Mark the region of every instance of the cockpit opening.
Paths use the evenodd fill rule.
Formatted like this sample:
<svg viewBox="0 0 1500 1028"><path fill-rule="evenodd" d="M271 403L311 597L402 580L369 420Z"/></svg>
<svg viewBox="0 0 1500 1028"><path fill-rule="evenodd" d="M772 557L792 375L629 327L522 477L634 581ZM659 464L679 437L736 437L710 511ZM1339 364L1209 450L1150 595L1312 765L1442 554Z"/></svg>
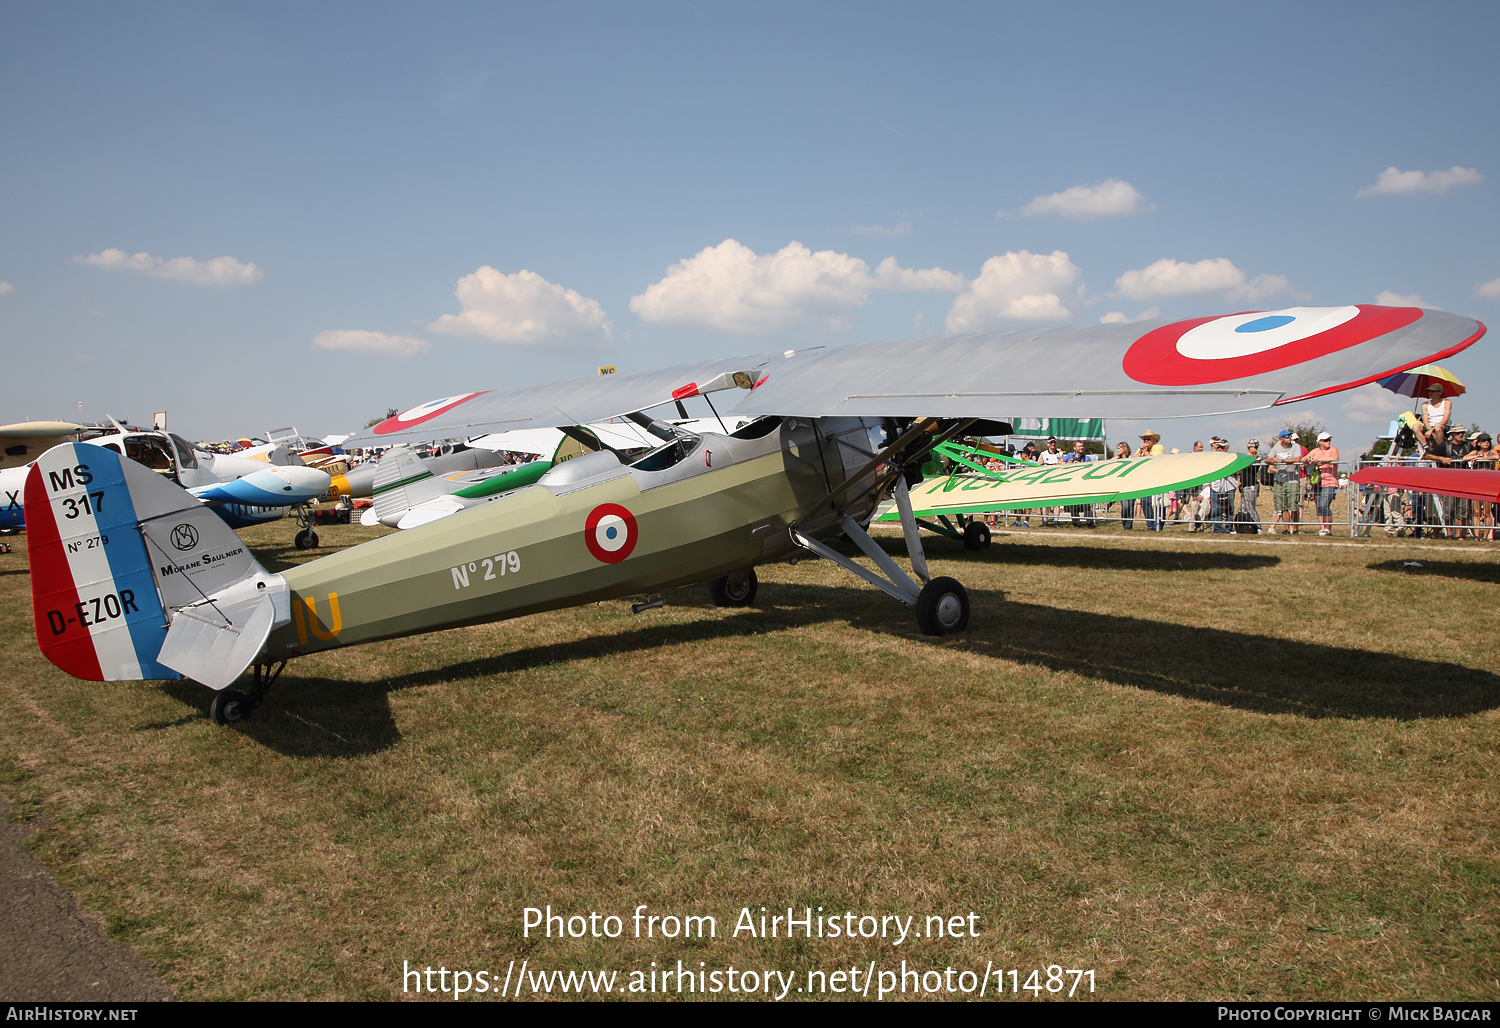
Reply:
<svg viewBox="0 0 1500 1028"><path fill-rule="evenodd" d="M758 418L743 426L730 434L731 438L746 440L751 440L765 437L780 426L783 420L781 416L772 415Z"/></svg>

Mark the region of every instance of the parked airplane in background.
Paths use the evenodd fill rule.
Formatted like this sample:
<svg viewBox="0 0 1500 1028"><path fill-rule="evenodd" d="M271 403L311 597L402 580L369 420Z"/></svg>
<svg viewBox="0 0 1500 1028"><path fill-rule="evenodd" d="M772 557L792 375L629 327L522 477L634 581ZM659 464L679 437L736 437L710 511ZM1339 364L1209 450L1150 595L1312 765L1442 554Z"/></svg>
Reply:
<svg viewBox="0 0 1500 1028"><path fill-rule="evenodd" d="M257 458L233 454L215 454L195 446L183 437L163 430L133 430L115 421L113 431L87 432L79 445L103 447L157 473L185 489L202 504L210 508L232 529L282 519L292 510L327 495L331 478L324 472L304 466L284 444ZM24 483L29 469L21 467L0 471L0 494L6 497L5 519L0 526L20 528L24 523ZM297 548L316 547L318 538L307 523L295 537ZM72 426L77 434L86 432L81 426Z"/></svg>
<svg viewBox="0 0 1500 1028"><path fill-rule="evenodd" d="M752 419L738 431L693 433L647 418L660 445L628 463L608 449L568 460L501 500L276 573L265 571L226 527L162 477L81 444L64 443L40 457L26 482L36 632L49 661L90 681L190 677L218 691L210 710L220 724L239 720L256 706L290 657L356 644L493 621L707 581L715 603L742 606L756 597L756 565L814 551L911 607L924 634L940 635L965 629L971 604L961 583L929 573L908 490L934 447L963 434L1000 434L978 420L1040 416L1130 418L1224 414L1278 406L1354 387L1460 351L1485 334L1482 323L1429 309L1359 306L1245 313L1184 321L1082 326L852 345L806 353L752 356L547 385L459 394L388 419L351 442L353 446L507 429L572 427L708 391L734 390L725 417ZM897 564L864 528L888 495L897 504L912 574ZM874 572L828 544L845 534L877 566ZM253 663L256 672L248 695L227 688ZM1130 463L1132 477L1160 465Z"/></svg>
<svg viewBox="0 0 1500 1028"><path fill-rule="evenodd" d="M24 528L24 516L22 495L27 467L40 455L58 444L77 437L84 426L62 421L36 421L0 426L0 534L12 534Z"/></svg>
<svg viewBox="0 0 1500 1028"><path fill-rule="evenodd" d="M536 454L538 459L518 464L507 464L444 474L433 467L442 457L427 461L405 445L386 452L374 467L373 505L362 514L361 524L411 529L476 506L497 501L517 489L534 483L553 466L600 449L615 452L626 464L660 445L662 439L651 433L652 419L633 413L622 418L566 429L533 429L489 435L473 440L473 449ZM691 419L655 422L689 434L724 427L718 419Z"/></svg>

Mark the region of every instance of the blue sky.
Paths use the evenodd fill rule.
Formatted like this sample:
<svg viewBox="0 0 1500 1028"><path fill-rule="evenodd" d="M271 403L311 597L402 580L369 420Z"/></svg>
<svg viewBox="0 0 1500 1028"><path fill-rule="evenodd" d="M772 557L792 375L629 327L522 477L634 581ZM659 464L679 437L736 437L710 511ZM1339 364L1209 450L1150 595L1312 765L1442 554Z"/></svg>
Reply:
<svg viewBox="0 0 1500 1028"><path fill-rule="evenodd" d="M293 423L310 432L350 431L376 415L454 392L587 375L601 362L631 368L773 348L1139 316L1181 317L1296 304L1372 303L1384 291L1493 323L1499 319L1500 251L1496 5L815 5L672 0L652 5L4 5L0 52L0 323L7 373L0 388L0 421L109 413L142 421L167 408L174 430L215 439ZM1456 417L1500 429L1500 369L1489 337L1446 364L1472 387ZM1315 401L1309 411L1351 445L1363 445L1392 413L1369 391ZM1174 446L1219 430L1237 439L1278 426L1286 414L1156 425Z"/></svg>

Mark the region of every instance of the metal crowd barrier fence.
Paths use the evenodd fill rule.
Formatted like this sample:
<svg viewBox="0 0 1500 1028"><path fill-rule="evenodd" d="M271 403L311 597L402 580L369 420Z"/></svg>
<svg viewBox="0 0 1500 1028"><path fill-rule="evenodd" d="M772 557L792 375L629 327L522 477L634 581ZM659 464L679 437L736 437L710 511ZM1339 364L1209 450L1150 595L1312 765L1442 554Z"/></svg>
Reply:
<svg viewBox="0 0 1500 1028"><path fill-rule="evenodd" d="M1500 517L1499 504L1358 485L1350 480L1350 473L1358 468L1386 463L1408 466L1435 466L1432 460L1400 458L1387 462L1376 460L1337 463L1337 485L1320 486L1315 469L1308 468L1308 475L1282 473L1279 484L1275 471L1260 463L1233 477L1233 489L1199 487L1130 501L977 514L972 516L997 528L1069 526L1087 528L1114 525L1133 531L1183 530L1227 533L1316 535L1325 530L1354 537L1383 533L1391 537L1425 537L1493 540ZM1474 467L1493 466L1494 461L1472 463Z"/></svg>

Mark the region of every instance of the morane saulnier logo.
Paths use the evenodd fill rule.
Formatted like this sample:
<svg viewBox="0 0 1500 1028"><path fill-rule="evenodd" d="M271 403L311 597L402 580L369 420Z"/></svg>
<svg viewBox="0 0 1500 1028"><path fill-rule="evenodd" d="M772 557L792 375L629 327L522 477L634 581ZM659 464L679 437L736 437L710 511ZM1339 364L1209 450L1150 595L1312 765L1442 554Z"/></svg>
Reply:
<svg viewBox="0 0 1500 1028"><path fill-rule="evenodd" d="M199 535L195 528L189 523L184 523L176 526L171 531L170 538L173 545L177 550L185 552L193 549L198 545Z"/></svg>

